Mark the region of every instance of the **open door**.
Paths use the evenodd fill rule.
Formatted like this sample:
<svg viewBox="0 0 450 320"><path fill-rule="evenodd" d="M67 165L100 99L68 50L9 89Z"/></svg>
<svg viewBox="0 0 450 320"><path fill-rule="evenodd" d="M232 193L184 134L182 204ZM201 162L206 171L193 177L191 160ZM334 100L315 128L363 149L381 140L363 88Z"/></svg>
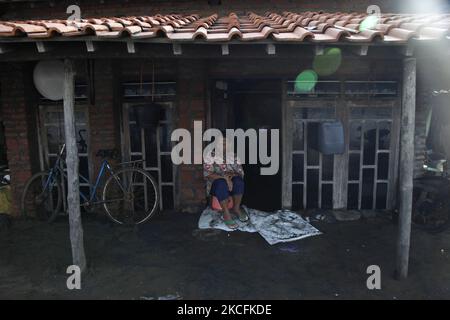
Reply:
<svg viewBox="0 0 450 320"><path fill-rule="evenodd" d="M238 80L220 81L220 85L214 87L211 118L212 120L212 126L222 130L227 128L234 129L240 128L244 130L251 129L265 129L269 130L268 141L268 146L269 154L271 154L270 145L270 129L281 129L281 99L282 93L280 80L252 80L246 79L244 80ZM243 199L243 204L249 207L265 211L271 211L281 209L281 167L275 175L261 175L260 170L263 165L259 164L244 164L246 190ZM281 149L279 157L281 166ZM248 141L247 146L246 155L248 155Z"/></svg>

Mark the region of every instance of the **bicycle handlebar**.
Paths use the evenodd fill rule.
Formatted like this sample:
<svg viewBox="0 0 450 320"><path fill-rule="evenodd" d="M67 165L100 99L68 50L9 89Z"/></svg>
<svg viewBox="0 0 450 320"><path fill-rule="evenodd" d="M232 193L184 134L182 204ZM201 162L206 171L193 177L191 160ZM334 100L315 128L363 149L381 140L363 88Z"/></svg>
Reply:
<svg viewBox="0 0 450 320"><path fill-rule="evenodd" d="M99 149L97 153L96 154L97 157L115 159L113 160L119 159L120 155L118 150L116 149ZM59 153L60 158L61 157L62 157L65 151L66 145L67 144L63 143Z"/></svg>

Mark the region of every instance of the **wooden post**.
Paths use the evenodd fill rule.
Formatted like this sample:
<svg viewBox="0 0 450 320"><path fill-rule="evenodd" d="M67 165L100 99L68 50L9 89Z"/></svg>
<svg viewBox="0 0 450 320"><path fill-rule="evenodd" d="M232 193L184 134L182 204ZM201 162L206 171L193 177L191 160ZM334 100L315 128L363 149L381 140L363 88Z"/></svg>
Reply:
<svg viewBox="0 0 450 320"><path fill-rule="evenodd" d="M282 96L281 100L282 112L282 184L281 188L282 192L282 209L292 209L292 155L293 133L292 135L293 129L293 107L287 103L286 99L287 93L286 83L286 79L282 79Z"/></svg>
<svg viewBox="0 0 450 320"><path fill-rule="evenodd" d="M70 232L70 238L72 250L73 264L79 266L83 272L86 267L86 262L83 239L83 231L80 212L79 183L79 174L78 151L76 139L74 105L74 75L75 75L73 63L69 58L64 61L64 90L63 94L65 138L66 148L67 180L67 200L69 216Z"/></svg>
<svg viewBox="0 0 450 320"><path fill-rule="evenodd" d="M347 157L348 150L343 154L334 154L333 177L334 182L333 193L333 209L342 209L347 207L348 181L348 155ZM337 120L341 120L344 125L344 135L346 142L346 149L348 149L349 131L348 111L347 104L343 101L338 101L336 107L336 112Z"/></svg>
<svg viewBox="0 0 450 320"><path fill-rule="evenodd" d="M416 58L405 58L403 64L403 91L400 140L400 149L399 179L400 191L399 198L400 202L399 223L399 230L397 248L396 275L398 279L405 279L408 274L409 253L410 247L411 219L412 206L413 186L414 150L415 113L416 93Z"/></svg>

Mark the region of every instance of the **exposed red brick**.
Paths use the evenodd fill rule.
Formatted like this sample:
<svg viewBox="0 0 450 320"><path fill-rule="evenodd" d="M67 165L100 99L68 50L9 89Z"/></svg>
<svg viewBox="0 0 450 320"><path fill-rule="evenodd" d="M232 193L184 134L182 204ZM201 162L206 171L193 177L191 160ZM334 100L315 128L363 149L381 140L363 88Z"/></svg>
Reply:
<svg viewBox="0 0 450 320"><path fill-rule="evenodd" d="M14 64L2 65L1 82L1 99L3 103L3 119L5 127L5 132L7 151L7 155L11 176L11 184L13 200L12 207L12 214L16 216L20 214L20 199L25 184L32 174L32 167L30 161L30 145L36 145L36 138L33 134L32 129L34 124L30 122L29 111L27 108L27 97L31 94L28 79L30 75L27 71L26 65Z"/></svg>
<svg viewBox="0 0 450 320"><path fill-rule="evenodd" d="M178 121L174 126L188 129L193 135L193 125L194 119L205 123L206 111L206 106L205 101L207 96L206 93L205 68L202 61L187 61L179 63L178 86ZM186 211L198 211L200 207L204 205L206 201L205 183L203 179L203 169L201 165L179 165L179 172L180 179L179 184L180 191L179 200L182 209Z"/></svg>

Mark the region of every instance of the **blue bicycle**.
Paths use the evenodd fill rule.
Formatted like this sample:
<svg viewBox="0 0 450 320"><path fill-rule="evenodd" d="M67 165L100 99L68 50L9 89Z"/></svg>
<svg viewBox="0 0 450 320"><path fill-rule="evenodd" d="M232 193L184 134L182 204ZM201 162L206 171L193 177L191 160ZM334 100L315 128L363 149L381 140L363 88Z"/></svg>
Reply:
<svg viewBox="0 0 450 320"><path fill-rule="evenodd" d="M89 179L81 175L79 177L80 181L89 184L89 194L85 194L80 189L80 204L89 212L93 206L101 205L111 220L119 224L140 224L151 218L157 211L159 200L159 194L157 184L154 178L144 170L136 166L144 160L121 163L119 169L115 171L106 158L116 158L117 153L113 150L101 150L96 154L103 159L102 163L94 184L90 183ZM63 181L67 181L67 175L64 169L65 163L63 156L65 149L65 145L63 145L53 166L47 171L37 173L31 177L25 186L22 196L21 209L23 215L33 217L51 222L60 214L65 196L65 190Z"/></svg>

